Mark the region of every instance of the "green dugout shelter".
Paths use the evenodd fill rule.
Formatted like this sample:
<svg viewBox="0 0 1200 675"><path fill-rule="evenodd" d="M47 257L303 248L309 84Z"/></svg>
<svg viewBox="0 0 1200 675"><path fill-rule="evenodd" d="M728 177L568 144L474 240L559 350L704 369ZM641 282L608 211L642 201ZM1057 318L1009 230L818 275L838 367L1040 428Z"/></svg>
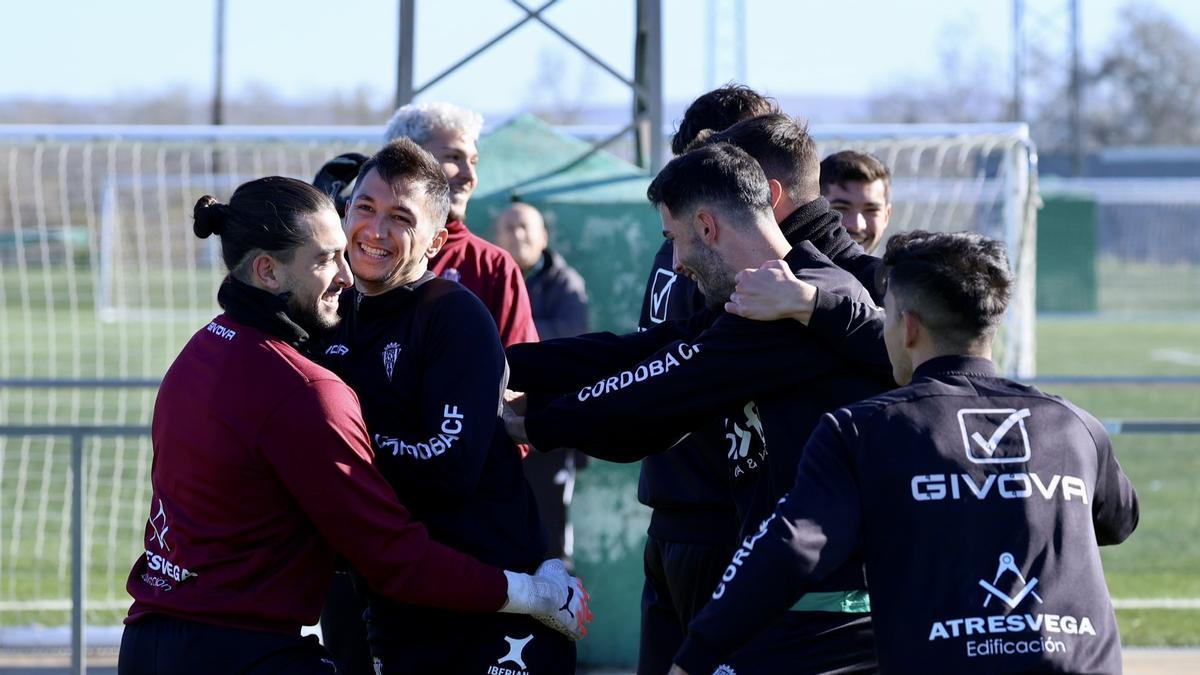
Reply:
<svg viewBox="0 0 1200 675"><path fill-rule="evenodd" d="M560 133L534 116L519 116L479 140L479 183L465 219L473 232L493 240L492 220L515 199L528 203L542 211L550 231L550 245L583 275L587 285L591 329L621 333L635 330L650 264L662 240L659 218L644 196L651 177L645 171L604 151L594 151L590 144ZM630 667L636 664L642 578L642 551L650 512L636 501L639 465L594 461L579 472L572 507L576 572L588 587L595 618L588 637L579 644L580 663L591 666Z"/></svg>

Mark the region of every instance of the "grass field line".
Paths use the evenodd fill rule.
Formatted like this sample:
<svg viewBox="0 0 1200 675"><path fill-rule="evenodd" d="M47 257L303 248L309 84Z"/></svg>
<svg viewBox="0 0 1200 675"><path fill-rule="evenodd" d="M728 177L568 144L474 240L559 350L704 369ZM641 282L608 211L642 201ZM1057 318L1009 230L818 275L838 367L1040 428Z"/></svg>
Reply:
<svg viewBox="0 0 1200 675"><path fill-rule="evenodd" d="M1115 609L1176 609L1189 610L1200 609L1200 598L1145 598L1117 599L1113 598L1112 603Z"/></svg>

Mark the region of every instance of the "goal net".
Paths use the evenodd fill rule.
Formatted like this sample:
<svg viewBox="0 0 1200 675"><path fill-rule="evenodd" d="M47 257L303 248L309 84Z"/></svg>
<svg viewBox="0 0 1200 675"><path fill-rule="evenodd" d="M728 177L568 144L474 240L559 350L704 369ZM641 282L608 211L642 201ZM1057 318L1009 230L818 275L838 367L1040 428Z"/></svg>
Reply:
<svg viewBox="0 0 1200 675"><path fill-rule="evenodd" d="M158 380L186 340L216 311L215 289L224 272L216 239L198 240L191 231L192 206L205 192L225 201L240 182L273 173L309 180L328 158L350 150L369 153L379 145L379 128L0 127L0 429L45 424L67 432L82 425L148 425ZM1024 126L854 126L813 128L823 154L850 147L877 154L894 172L892 231L916 228L947 231L972 229L1007 242L1019 286L1003 336L1001 364L1005 372L1033 375L1033 265L1036 189L1032 153ZM0 436L0 648L17 627L66 625L70 609L71 443L67 436ZM148 510L150 446L146 437L85 437L84 560L89 625L117 625L128 606L124 580L139 548ZM648 260L624 261L630 279L643 279ZM606 255L577 242L576 255Z"/></svg>

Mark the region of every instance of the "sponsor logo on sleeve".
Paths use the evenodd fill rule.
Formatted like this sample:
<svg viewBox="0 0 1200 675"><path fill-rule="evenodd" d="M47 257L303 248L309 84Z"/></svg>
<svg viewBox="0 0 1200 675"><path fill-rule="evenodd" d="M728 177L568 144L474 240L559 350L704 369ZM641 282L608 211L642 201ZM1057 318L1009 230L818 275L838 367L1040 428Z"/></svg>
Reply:
<svg viewBox="0 0 1200 675"><path fill-rule="evenodd" d="M582 402L605 395L665 374L689 360L701 352L701 344L677 343L674 347L670 348L663 356L641 364L631 370L623 371L616 375L600 380L593 385L583 387L577 394L577 399Z"/></svg>
<svg viewBox="0 0 1200 675"><path fill-rule="evenodd" d="M1039 578L1022 573L1012 553L1002 552L994 575L978 579L975 584L985 592L981 606L1001 613L984 616L974 616L934 621L931 625L928 637L929 642L961 640L967 657L972 658L1045 653L1066 653L1074 636L1097 636L1090 617L1043 613L1041 609L1045 602L1039 592Z"/></svg>
<svg viewBox="0 0 1200 675"><path fill-rule="evenodd" d="M440 274L441 278L454 282L460 282L461 278L461 275L458 269L453 267L448 267Z"/></svg>
<svg viewBox="0 0 1200 675"><path fill-rule="evenodd" d="M213 321L206 326L207 331L215 335L228 341L234 341L237 332L232 329L223 326Z"/></svg>
<svg viewBox="0 0 1200 675"><path fill-rule="evenodd" d="M458 406L445 404L443 414L443 420L438 434L428 439L413 443L409 443L397 437L374 434L373 439L377 448L381 451L396 457L406 455L418 460L429 460L445 454L459 438L463 430L464 414L460 412Z"/></svg>
<svg viewBox="0 0 1200 675"><path fill-rule="evenodd" d="M731 471L734 479L740 479L744 476L755 473L765 465L768 453L765 441L765 436L757 407L755 401L749 401L737 415L726 419L725 424L726 431L725 438L728 443L727 456L731 464Z"/></svg>

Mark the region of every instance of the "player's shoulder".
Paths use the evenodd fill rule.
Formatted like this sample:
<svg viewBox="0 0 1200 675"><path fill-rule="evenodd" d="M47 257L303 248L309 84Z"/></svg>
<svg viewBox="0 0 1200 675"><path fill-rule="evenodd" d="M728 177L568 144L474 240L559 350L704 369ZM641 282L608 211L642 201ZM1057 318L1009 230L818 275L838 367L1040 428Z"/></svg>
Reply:
<svg viewBox="0 0 1200 675"><path fill-rule="evenodd" d="M435 277L425 282L420 288L419 311L427 318L434 316L445 316L455 323L465 324L473 318L485 318L489 322L494 322L486 306L474 293L460 283L439 277Z"/></svg>

